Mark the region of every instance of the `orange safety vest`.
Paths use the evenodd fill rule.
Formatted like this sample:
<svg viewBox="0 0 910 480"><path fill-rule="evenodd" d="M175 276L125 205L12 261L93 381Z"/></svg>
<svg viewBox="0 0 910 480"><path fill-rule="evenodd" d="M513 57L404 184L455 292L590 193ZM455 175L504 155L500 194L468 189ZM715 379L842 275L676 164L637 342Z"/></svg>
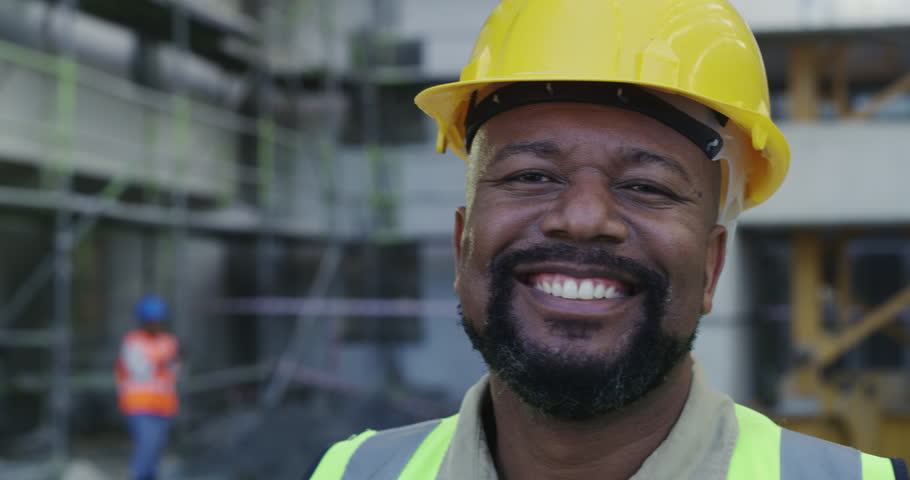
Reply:
<svg viewBox="0 0 910 480"><path fill-rule="evenodd" d="M178 343L176 337L167 333L151 334L141 329L130 332L124 337L120 354L115 367L115 375L118 388L120 409L125 415L148 414L170 417L178 412L178 399L176 387L177 377L176 371L178 362ZM152 369L149 378L132 378L125 364L124 353L128 350L139 350Z"/></svg>

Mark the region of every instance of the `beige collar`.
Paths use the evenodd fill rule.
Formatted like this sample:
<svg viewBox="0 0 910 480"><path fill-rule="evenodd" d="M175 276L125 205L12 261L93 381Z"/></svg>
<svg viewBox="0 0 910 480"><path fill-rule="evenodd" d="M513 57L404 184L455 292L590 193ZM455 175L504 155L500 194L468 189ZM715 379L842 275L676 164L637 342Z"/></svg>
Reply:
<svg viewBox="0 0 910 480"><path fill-rule="evenodd" d="M729 465L738 435L738 429L733 402L729 397L710 388L697 362L693 367L693 380L689 395L680 417L665 440L645 461L640 469L630 480L637 480L671 478L677 479L720 480L726 479ZM436 480L497 480L498 478L486 440L481 413L481 408L489 394L489 381L486 375L468 391L463 400L455 433L437 476Z"/></svg>

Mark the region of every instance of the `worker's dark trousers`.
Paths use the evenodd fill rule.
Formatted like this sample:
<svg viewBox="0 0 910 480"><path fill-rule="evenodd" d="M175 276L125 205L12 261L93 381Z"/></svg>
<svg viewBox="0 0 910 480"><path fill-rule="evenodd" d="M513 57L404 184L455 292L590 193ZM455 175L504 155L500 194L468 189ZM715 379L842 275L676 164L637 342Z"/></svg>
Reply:
<svg viewBox="0 0 910 480"><path fill-rule="evenodd" d="M156 479L157 466L166 443L171 422L170 418L154 415L128 415L127 420L133 443L133 451L130 463L131 476L133 480L152 480Z"/></svg>

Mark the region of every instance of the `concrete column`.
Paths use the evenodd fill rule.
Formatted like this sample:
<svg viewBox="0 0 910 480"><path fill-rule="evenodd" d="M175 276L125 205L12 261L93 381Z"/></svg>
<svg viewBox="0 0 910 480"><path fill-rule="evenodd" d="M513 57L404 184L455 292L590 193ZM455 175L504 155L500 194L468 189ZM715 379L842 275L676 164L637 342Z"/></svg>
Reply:
<svg viewBox="0 0 910 480"><path fill-rule="evenodd" d="M752 299L748 285L754 284L756 279L750 278L748 272L744 271L744 247L741 236L729 244L725 267L715 294L713 311L702 319L695 349L696 356L712 387L728 394L736 401L748 403L752 396L752 350L748 309Z"/></svg>

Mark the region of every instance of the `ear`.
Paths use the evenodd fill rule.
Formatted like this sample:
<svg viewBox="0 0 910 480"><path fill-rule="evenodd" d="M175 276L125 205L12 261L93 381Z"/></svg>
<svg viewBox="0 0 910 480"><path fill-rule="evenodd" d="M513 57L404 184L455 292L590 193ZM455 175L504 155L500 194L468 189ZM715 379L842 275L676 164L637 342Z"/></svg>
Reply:
<svg viewBox="0 0 910 480"><path fill-rule="evenodd" d="M720 225L715 225L709 235L705 259L705 271L704 286L702 306L702 315L706 315L712 310L713 304L713 298L725 261L727 238L727 232L726 228Z"/></svg>
<svg viewBox="0 0 910 480"><path fill-rule="evenodd" d="M455 255L455 289L458 289L459 274L460 270L459 268L462 252L462 242L465 225L466 215L466 208L463 206L456 209L453 233L453 243Z"/></svg>

